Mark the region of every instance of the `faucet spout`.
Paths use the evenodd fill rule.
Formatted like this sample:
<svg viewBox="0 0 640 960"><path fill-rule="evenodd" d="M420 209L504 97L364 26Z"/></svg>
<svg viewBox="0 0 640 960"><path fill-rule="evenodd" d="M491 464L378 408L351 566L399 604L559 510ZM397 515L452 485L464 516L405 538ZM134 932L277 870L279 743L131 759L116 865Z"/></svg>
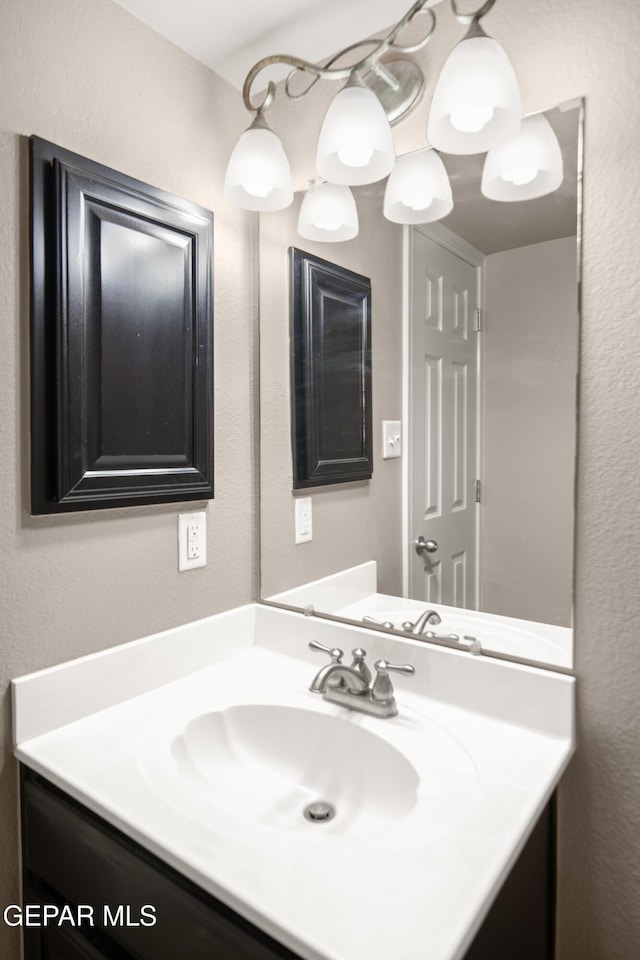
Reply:
<svg viewBox="0 0 640 960"><path fill-rule="evenodd" d="M344 684L349 693L358 695L366 693L370 688L369 683L354 669L345 665L336 663L332 663L322 667L310 685L309 690L316 693L324 694L327 688L328 682L332 677L340 677L344 682Z"/></svg>
<svg viewBox="0 0 640 960"><path fill-rule="evenodd" d="M405 621L402 625L402 629L417 635L422 635L425 631L426 627L431 624L436 625L441 622L440 616L435 610L427 609L419 616L415 622Z"/></svg>

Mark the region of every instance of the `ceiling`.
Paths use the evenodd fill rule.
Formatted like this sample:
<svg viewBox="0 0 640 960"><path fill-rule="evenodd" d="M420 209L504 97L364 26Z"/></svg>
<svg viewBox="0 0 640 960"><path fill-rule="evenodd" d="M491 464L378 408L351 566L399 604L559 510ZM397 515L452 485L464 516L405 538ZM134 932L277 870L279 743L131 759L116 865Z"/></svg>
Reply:
<svg viewBox="0 0 640 960"><path fill-rule="evenodd" d="M156 31L240 89L248 70L262 58L277 53L292 54L315 63L350 44L377 33L394 24L405 14L411 5L411 0L268 0L244 0L240 3L216 0L113 0ZM434 6L443 0L428 0L426 6Z"/></svg>

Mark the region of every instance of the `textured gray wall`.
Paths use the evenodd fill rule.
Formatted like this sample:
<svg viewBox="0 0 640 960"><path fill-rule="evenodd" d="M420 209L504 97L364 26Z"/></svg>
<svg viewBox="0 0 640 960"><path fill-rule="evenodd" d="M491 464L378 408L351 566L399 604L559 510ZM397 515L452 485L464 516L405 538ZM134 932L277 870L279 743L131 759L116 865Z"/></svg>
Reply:
<svg viewBox="0 0 640 960"><path fill-rule="evenodd" d="M253 307L251 218L225 205L220 194L227 157L244 121L238 94L207 70L107 0L4 0L0 7L0 402L0 583L0 665L5 739L0 769L0 904L13 903L18 895L15 765L10 754L8 678L250 601L253 597L252 317ZM177 568L177 505L125 509L47 518L29 518L28 305L28 202L26 147L19 135L33 133L214 210L216 498L207 507L208 565L179 575ZM5 960L17 957L17 935L0 923L0 956Z"/></svg>

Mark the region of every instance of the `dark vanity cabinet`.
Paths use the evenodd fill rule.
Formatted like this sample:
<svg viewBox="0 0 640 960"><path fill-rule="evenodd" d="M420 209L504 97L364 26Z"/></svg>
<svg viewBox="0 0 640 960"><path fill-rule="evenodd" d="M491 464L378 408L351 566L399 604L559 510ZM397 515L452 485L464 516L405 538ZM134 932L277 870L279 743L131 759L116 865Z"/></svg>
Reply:
<svg viewBox="0 0 640 960"><path fill-rule="evenodd" d="M296 956L100 818L32 772L23 767L21 780L24 903L91 905L96 925L24 927L25 960L194 960L298 960ZM144 926L140 921L151 914L143 908L148 904L155 908L156 924ZM119 923L104 925L105 904Z"/></svg>
<svg viewBox="0 0 640 960"><path fill-rule="evenodd" d="M94 923L24 926L24 960L201 960L299 960L298 956L280 944L35 773L23 767L21 774L21 792L24 904L69 906L77 918L79 905L92 912ZM553 816L550 808L543 815L464 960L552 960L553 892L551 881L553 858ZM112 922L105 923L105 905L109 909Z"/></svg>

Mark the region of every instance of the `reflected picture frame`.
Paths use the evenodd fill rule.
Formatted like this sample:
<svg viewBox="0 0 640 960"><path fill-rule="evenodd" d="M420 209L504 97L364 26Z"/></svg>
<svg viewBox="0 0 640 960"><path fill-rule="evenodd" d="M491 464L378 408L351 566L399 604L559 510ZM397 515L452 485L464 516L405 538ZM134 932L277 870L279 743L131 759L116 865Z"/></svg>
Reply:
<svg viewBox="0 0 640 960"><path fill-rule="evenodd" d="M289 250L293 485L294 490L316 486L371 479L373 472L372 423L371 328L371 283L370 279L292 246Z"/></svg>

